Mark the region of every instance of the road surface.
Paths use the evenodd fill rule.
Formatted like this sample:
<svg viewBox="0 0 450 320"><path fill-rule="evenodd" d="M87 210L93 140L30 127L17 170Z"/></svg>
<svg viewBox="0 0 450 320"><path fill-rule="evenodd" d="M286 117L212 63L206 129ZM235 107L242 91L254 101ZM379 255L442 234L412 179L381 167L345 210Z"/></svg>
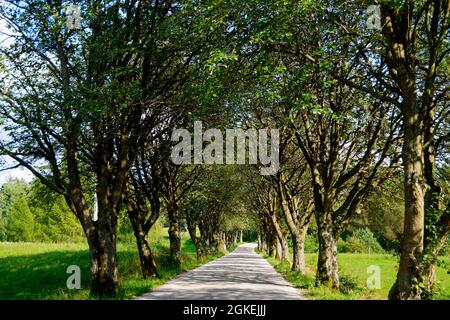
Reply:
<svg viewBox="0 0 450 320"><path fill-rule="evenodd" d="M257 244L251 243L241 245L233 252L191 271L181 274L158 288L137 298L139 300L304 300L305 298L293 287L263 258L253 251Z"/></svg>

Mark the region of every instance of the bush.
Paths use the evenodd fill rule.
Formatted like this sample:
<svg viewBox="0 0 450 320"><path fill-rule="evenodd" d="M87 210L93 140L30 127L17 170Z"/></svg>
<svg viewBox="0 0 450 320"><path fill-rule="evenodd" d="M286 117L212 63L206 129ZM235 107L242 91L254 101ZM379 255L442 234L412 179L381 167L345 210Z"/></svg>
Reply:
<svg viewBox="0 0 450 320"><path fill-rule="evenodd" d="M384 253L383 249L369 228L364 228L362 229L358 229L349 237L347 239L344 244L340 246L338 241L338 248L339 252L358 253Z"/></svg>
<svg viewBox="0 0 450 320"><path fill-rule="evenodd" d="M339 238L337 242L337 247L338 253L343 253L347 252L346 243L342 238Z"/></svg>
<svg viewBox="0 0 450 320"><path fill-rule="evenodd" d="M349 275L343 274L341 275L340 276L340 284L339 288L340 292L344 293L345 294L349 294L350 292L361 291L362 289L359 284L357 279L354 277Z"/></svg>

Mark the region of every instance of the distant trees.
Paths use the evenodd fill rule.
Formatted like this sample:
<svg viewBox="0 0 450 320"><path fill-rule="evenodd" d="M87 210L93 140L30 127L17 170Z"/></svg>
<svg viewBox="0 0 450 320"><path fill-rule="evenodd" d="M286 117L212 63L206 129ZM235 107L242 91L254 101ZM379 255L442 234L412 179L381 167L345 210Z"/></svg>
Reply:
<svg viewBox="0 0 450 320"><path fill-rule="evenodd" d="M212 253L223 252L226 248L226 243L232 244L238 242L237 232L245 229L249 229L245 222L246 218L240 217L242 214L242 207L246 205L246 197L247 187L242 185L239 180L240 176L239 171L233 166L215 168L210 165L202 169L195 183L183 201L183 208L180 208L180 213L185 217L187 224L187 228L194 243L199 257Z"/></svg>
<svg viewBox="0 0 450 320"><path fill-rule="evenodd" d="M0 189L0 241L22 241L27 242L31 241L38 242L60 242L64 241L71 242L77 242L83 240L83 233L78 223L61 196L52 192L36 180L30 185L20 181L13 180L2 185Z"/></svg>
<svg viewBox="0 0 450 320"><path fill-rule="evenodd" d="M33 240L33 236L35 224L33 218L33 216L26 200L23 196L15 199L12 204L10 216L8 222L6 226L6 236L9 241L21 241L28 242Z"/></svg>
<svg viewBox="0 0 450 320"><path fill-rule="evenodd" d="M1 186L0 193L0 241L15 241L10 238L8 230L8 224L10 223L13 210L14 203L18 201L19 199L27 197L27 184L19 181L9 181ZM32 224L29 226L24 226L27 228L34 228ZM19 238L18 240L26 241Z"/></svg>

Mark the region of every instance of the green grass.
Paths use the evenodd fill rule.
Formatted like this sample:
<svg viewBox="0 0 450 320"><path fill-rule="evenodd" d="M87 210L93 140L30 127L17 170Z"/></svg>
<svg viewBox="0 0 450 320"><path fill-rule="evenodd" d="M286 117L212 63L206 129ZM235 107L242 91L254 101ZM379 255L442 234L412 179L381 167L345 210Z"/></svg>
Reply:
<svg viewBox="0 0 450 320"><path fill-rule="evenodd" d="M0 299L93 299L89 295L89 253L87 249L87 245L63 243L59 244L43 243L0 243ZM197 261L195 253L195 247L188 237L187 233L184 233L182 239L182 261L181 268L175 268L167 264L169 241L167 236L161 236L160 241L151 247L157 259L161 279L142 279L136 247L133 243L118 243L117 254L120 285L118 299L128 299L145 293L169 280L181 272L193 269L204 263L217 258L217 256L208 256L201 262ZM67 276L66 270L69 265L80 265L82 279L80 290L68 290L66 286Z"/></svg>
<svg viewBox="0 0 450 320"><path fill-rule="evenodd" d="M295 286L301 289L303 294L309 299L331 300L364 299L387 299L388 293L395 280L398 263L398 258L388 254L358 254L342 253L338 255L339 270L341 281L349 290L345 293L322 286L316 288L314 278L317 259L317 254L306 254L307 275L301 275L290 270L290 264L283 264L271 257L265 257L287 280ZM450 300L450 257L440 257L440 266L437 270L438 287L439 291L435 298L436 299ZM367 268L371 265L376 265L380 267L381 271L381 289L368 290L366 283L368 277Z"/></svg>

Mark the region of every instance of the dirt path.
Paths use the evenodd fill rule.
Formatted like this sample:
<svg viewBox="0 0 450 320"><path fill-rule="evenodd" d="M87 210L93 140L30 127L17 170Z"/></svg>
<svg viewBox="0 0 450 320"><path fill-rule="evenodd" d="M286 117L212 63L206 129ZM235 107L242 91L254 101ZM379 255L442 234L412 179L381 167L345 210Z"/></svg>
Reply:
<svg viewBox="0 0 450 320"><path fill-rule="evenodd" d="M300 293L285 280L282 277L268 262L254 251L256 244L251 243L239 246L235 251L216 260L208 263L198 268L180 275L152 291L137 298L140 300L184 300L188 299L197 300L286 300L301 300L305 299Z"/></svg>

